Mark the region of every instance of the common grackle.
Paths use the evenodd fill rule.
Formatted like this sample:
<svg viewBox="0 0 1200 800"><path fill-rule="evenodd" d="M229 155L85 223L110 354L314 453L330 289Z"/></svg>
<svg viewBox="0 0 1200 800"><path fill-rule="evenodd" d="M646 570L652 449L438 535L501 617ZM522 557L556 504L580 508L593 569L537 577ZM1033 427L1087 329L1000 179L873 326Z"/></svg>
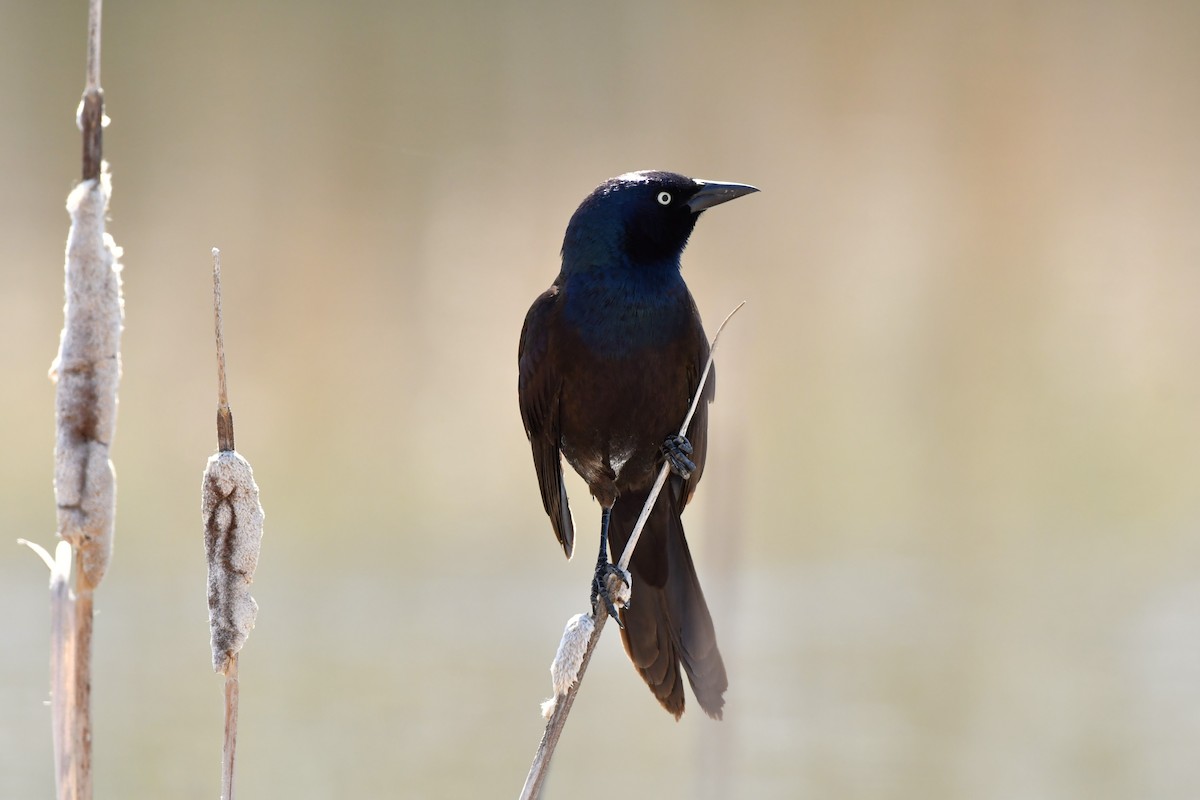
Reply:
<svg viewBox="0 0 1200 800"><path fill-rule="evenodd" d="M703 710L720 719L728 681L711 620L679 518L702 475L706 457L708 407L715 390L711 373L686 438L677 436L708 357L709 346L697 308L680 273L681 255L701 211L757 190L751 186L694 179L665 171L627 173L601 184L580 205L569 222L563 243L561 270L549 289L534 302L526 317L519 344L519 405L532 452L544 507L568 559L573 554L574 530L562 474L560 452L585 481L602 508L600 549L593 587L593 605L599 596L612 609L604 580L610 571L607 543L617 555L623 550L665 458L673 471L649 518L631 562L633 600L617 616L627 654L660 703L678 719L685 707L680 663Z"/></svg>

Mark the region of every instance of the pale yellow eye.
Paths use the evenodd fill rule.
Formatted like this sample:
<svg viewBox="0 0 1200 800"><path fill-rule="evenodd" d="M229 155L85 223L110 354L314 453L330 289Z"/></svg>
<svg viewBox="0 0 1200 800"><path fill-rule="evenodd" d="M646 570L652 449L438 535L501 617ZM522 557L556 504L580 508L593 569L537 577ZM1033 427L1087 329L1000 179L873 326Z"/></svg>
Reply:
<svg viewBox="0 0 1200 800"><path fill-rule="evenodd" d="M657 200L660 204L665 206L671 204L672 197L670 193L663 191L658 194Z"/></svg>

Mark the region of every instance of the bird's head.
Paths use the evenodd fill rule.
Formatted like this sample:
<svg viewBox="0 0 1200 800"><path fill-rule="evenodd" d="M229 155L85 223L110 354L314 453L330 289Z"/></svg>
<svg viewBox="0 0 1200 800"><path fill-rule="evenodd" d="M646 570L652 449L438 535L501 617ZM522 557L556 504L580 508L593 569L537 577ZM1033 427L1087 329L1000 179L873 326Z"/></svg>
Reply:
<svg viewBox="0 0 1200 800"><path fill-rule="evenodd" d="M564 270L575 266L585 268L596 260L608 261L619 254L635 265L677 264L700 213L713 206L759 190L749 185L696 179L666 171L642 171L623 174L601 184L583 201L570 220L563 243Z"/></svg>

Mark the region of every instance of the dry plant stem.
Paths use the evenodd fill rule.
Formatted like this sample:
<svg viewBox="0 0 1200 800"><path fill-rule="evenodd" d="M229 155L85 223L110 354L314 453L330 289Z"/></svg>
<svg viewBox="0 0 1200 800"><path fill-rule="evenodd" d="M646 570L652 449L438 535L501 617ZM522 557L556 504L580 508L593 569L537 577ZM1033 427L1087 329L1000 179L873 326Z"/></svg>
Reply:
<svg viewBox="0 0 1200 800"><path fill-rule="evenodd" d="M539 797L555 749L592 655L609 615L603 603L597 603L594 610L595 622L577 677L565 695L556 698L553 711L548 720L519 800L534 800ZM664 464L646 501L617 566L626 571L635 547L652 509L670 472L669 464ZM713 359L722 331L732 316L746 304L743 300L727 315L718 328L710 345L710 353L691 404L679 433L685 435L696 410L712 367Z"/></svg>
<svg viewBox="0 0 1200 800"><path fill-rule="evenodd" d="M234 655L231 659L225 681L225 713L224 736L222 756L222 787L221 796L222 800L234 800L234 780L238 718L239 689L238 674L238 656Z"/></svg>
<svg viewBox="0 0 1200 800"><path fill-rule="evenodd" d="M90 664L93 623L93 593L107 570L113 546L115 503L115 476L107 453L115 431L122 309L118 258L121 253L105 231L103 220L109 194L108 176L103 174L99 179L82 183L72 192L68 204L73 219L67 247L66 317L59 354L51 373L56 377L56 455L55 486L59 536L73 547L75 608L70 652L76 663L68 672L74 679L67 727L70 737L60 761L71 765L74 774L67 782L76 789L70 796L89 800L92 795L91 775Z"/></svg>
<svg viewBox="0 0 1200 800"><path fill-rule="evenodd" d="M102 0L89 0L89 17L86 74L86 90L98 89L100 85L101 26Z"/></svg>
<svg viewBox="0 0 1200 800"><path fill-rule="evenodd" d="M71 741L77 748L74 756L77 779L77 797L83 800L91 799L93 793L92 772L91 684L91 665L93 622L93 591L89 588L84 588L81 580L77 585L73 616L76 622L74 649L75 693L72 701L76 711L71 722Z"/></svg>
<svg viewBox="0 0 1200 800"><path fill-rule="evenodd" d="M584 674L587 668L606 621L609 615L603 603L599 603L595 616L595 623L575 682L565 695L556 699L554 710L548 720L521 794L519 800L534 800L539 797L555 750Z"/></svg>
<svg viewBox="0 0 1200 800"><path fill-rule="evenodd" d="M225 364L225 355L223 339L223 321L222 317L220 271L221 267L219 248L212 247L214 287L214 319L217 362L218 396L217 429L219 450L224 452L235 450L232 413L228 401Z"/></svg>
<svg viewBox="0 0 1200 800"><path fill-rule="evenodd" d="M219 452L209 459L202 481L202 513L208 569L208 596L211 640L214 670L224 675L225 719L222 753L222 799L233 800L239 701L238 655L255 623L258 607L250 592L261 546L263 513L251 466L234 448L233 420L228 401L223 334L220 251L213 247L214 325L217 361L218 401L217 425Z"/></svg>
<svg viewBox="0 0 1200 800"><path fill-rule="evenodd" d="M101 171L102 156L103 94L100 84L101 15L102 9L102 0L89 0L89 14L86 83L79 118L83 139L82 164L82 177L84 181L98 179Z"/></svg>
<svg viewBox="0 0 1200 800"><path fill-rule="evenodd" d="M57 796L62 800L89 800L92 796L91 660L93 627L93 593L105 574L112 552L115 504L115 479L108 453L115 429L123 310L120 286L120 250L104 229L111 184L103 168L102 137L104 110L99 78L101 1L90 0L85 91L76 117L82 133L82 181L71 193L66 204L72 220L66 248L65 319L59 351L50 372L56 386L55 492L60 540L51 576L52 635L51 684Z"/></svg>

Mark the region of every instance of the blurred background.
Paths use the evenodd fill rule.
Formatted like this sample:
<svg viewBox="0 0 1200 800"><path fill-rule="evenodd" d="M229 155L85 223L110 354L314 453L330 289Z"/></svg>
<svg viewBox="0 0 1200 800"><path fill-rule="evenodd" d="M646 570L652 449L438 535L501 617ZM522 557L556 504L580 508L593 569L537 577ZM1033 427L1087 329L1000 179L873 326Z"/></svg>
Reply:
<svg viewBox="0 0 1200 800"><path fill-rule="evenodd" d="M764 192L704 215L683 268L710 330L741 299L750 301L724 335L707 473L685 521L732 679L722 724L690 708L679 724L658 708L609 630L592 665L556 758L547 796L696 798L1193 798L1200 781L1200 100L1200 5L1193 2L612 3L177 2L105 4L102 79L112 123L104 138L114 184L110 231L124 248L126 315L116 461L119 491L116 556L96 599L94 699L96 796L204 798L217 796L223 689L210 669L199 492L202 467L215 445L210 247L222 247L229 376L239 449L253 463L268 516L257 583L258 626L243 653L238 787L248 797L515 797L541 733L549 664L566 618L586 607L591 556L565 562L543 513L516 403L516 340L527 306L554 278L563 228L578 202L607 176L652 167L759 185ZM46 570L15 538L54 542L53 387L46 377L61 327L65 200L81 169L74 114L83 86L86 4L0 2L0 270L0 434L8 455L0 463L0 797L51 796ZM575 478L569 486L582 542L594 542L599 512Z"/></svg>

